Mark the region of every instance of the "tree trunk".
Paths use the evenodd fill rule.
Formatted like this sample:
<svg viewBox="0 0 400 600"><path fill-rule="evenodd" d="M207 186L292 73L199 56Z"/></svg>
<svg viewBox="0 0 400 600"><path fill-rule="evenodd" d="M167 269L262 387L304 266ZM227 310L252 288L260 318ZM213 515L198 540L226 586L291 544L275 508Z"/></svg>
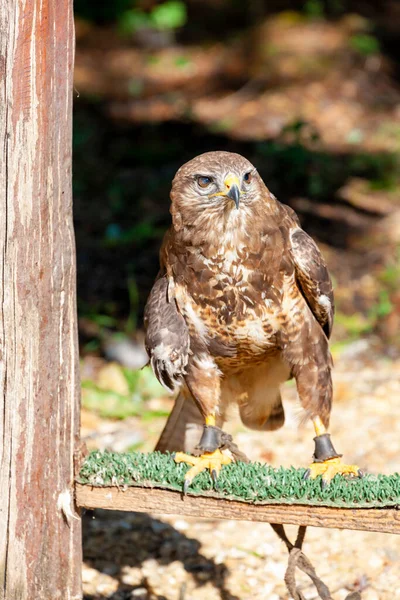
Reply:
<svg viewBox="0 0 400 600"><path fill-rule="evenodd" d="M71 190L71 162L72 82L74 47L72 0L0 0L0 368L0 600L64 600L81 598L80 574L81 560L80 520L73 502L73 452L79 433L79 384L76 315L75 260Z"/></svg>

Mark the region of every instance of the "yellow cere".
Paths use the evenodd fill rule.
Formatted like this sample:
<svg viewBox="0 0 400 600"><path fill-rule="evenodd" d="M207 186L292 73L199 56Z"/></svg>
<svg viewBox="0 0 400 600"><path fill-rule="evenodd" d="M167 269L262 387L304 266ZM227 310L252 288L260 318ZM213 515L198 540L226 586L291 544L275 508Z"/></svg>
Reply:
<svg viewBox="0 0 400 600"><path fill-rule="evenodd" d="M232 174L228 174L224 181L224 185L225 187L224 191L214 193L209 197L221 196L225 196L229 191L233 185L237 186L240 191L241 187L239 179L236 175Z"/></svg>
<svg viewBox="0 0 400 600"><path fill-rule="evenodd" d="M227 190L229 191L230 188L234 185L236 185L238 187L239 191L241 187L240 182L237 176L233 174L228 174L224 181L224 184Z"/></svg>

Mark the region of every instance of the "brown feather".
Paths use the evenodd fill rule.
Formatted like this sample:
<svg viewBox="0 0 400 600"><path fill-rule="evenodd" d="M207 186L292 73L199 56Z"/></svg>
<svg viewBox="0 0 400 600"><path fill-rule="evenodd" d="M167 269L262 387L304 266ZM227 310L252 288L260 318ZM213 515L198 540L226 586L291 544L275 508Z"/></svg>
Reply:
<svg viewBox="0 0 400 600"><path fill-rule="evenodd" d="M302 230L298 228L293 231L290 235L292 254L295 265L297 283L309 306L317 320L320 324L329 339L332 330L334 311L334 301L332 284L326 264L318 248L313 240Z"/></svg>
<svg viewBox="0 0 400 600"><path fill-rule="evenodd" d="M172 411L161 435L155 448L156 451L167 452L183 451L192 453L197 445L201 436L203 428L204 420L196 404L193 400L189 393L184 390L178 394Z"/></svg>
<svg viewBox="0 0 400 600"><path fill-rule="evenodd" d="M189 335L187 325L184 319L177 309L175 301L168 299L168 281L166 276L162 275L156 280L152 289L145 308L144 323L146 331L145 344L153 370L160 383L172 392L181 383L189 357Z"/></svg>

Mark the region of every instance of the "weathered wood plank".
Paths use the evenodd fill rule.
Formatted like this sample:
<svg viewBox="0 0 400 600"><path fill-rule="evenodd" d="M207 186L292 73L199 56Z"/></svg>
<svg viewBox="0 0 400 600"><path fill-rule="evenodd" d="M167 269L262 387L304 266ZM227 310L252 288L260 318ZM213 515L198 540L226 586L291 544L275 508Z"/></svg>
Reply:
<svg viewBox="0 0 400 600"><path fill-rule="evenodd" d="M178 492L153 488L127 487L124 492L116 487L92 487L88 485L76 484L76 499L78 506L91 509L98 508L114 510L145 512L216 519L228 519L311 526L327 528L361 530L400 534L400 509L350 509L321 507L298 505L253 505L236 501L203 497L184 496Z"/></svg>
<svg viewBox="0 0 400 600"><path fill-rule="evenodd" d="M0 600L64 600L81 598L80 571L81 548L80 537L80 520L73 506L73 452L79 429L79 377L76 320L75 260L71 186L72 76L74 52L73 0L0 0L0 393Z"/></svg>

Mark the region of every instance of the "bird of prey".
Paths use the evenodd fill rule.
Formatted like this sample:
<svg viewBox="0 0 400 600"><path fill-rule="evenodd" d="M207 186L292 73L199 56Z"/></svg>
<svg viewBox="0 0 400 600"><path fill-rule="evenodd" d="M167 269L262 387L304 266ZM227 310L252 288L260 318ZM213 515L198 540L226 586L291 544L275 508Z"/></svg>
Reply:
<svg viewBox="0 0 400 600"><path fill-rule="evenodd" d="M185 490L199 472L208 468L215 479L222 466L232 460L224 445L223 425L230 406L236 403L243 423L251 429L269 431L281 427L285 421L279 386L293 376L296 380L298 395L307 417L312 419L316 433L314 458L307 473L311 478L321 474L327 483L338 473L360 475L357 465L343 465L327 433L332 400L331 359L328 342L332 326L334 310L332 285L326 264L316 244L302 229L294 210L278 201L265 185L254 166L240 154L218 151L200 155L182 166L173 180L171 195L172 226L165 235L160 254L160 270L147 302L145 312L146 346L155 375L168 390L181 389L156 449L162 451L193 451L196 446L199 456L177 452L174 460L192 465L185 477Z"/></svg>

